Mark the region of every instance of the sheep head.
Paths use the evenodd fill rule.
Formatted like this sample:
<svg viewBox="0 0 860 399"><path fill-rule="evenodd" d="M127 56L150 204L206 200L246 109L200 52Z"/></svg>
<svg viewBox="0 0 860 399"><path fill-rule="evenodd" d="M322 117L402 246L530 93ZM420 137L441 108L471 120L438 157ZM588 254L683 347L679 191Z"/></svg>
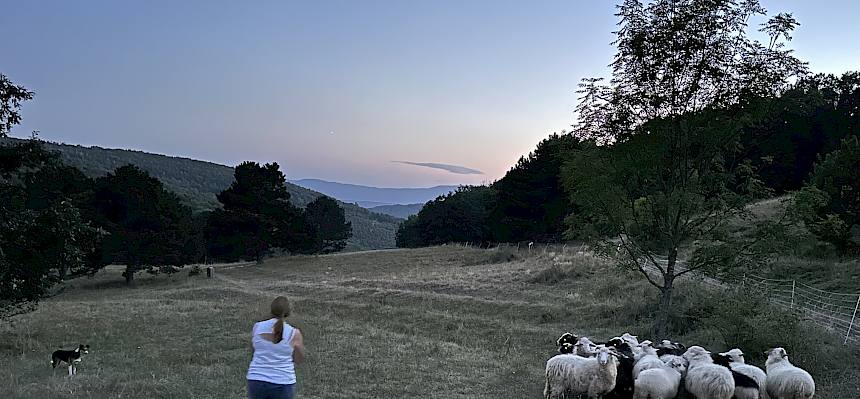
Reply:
<svg viewBox="0 0 860 399"><path fill-rule="evenodd" d="M585 357L589 357L594 355L597 351L597 346L589 338L585 337L581 337L575 345L575 350L577 355Z"/></svg>
<svg viewBox="0 0 860 399"><path fill-rule="evenodd" d="M626 342L634 346L639 344L638 337L629 333L624 333L620 338Z"/></svg>
<svg viewBox="0 0 860 399"><path fill-rule="evenodd" d="M787 352L784 348L778 347L774 348L768 352L768 358L766 364L771 364L783 361L784 360L788 361L788 356Z"/></svg>
<svg viewBox="0 0 860 399"><path fill-rule="evenodd" d="M615 359L617 355L613 353L611 349L605 346L601 346L597 348L597 352L596 356L599 364L603 367L612 364L617 364Z"/></svg>
<svg viewBox="0 0 860 399"><path fill-rule="evenodd" d="M563 343L559 346L559 350L558 350L560 354L568 354L573 353L575 348L573 344L567 343Z"/></svg>
<svg viewBox="0 0 860 399"><path fill-rule="evenodd" d="M657 351L656 350L653 346L651 341L647 340L641 342L638 346L641 350L641 354L644 356L645 355L652 355L656 356L657 355Z"/></svg>
<svg viewBox="0 0 860 399"><path fill-rule="evenodd" d="M710 352L699 346L692 346L681 356L690 363L699 363L703 362L708 363L712 363L713 361L710 355Z"/></svg>
<svg viewBox="0 0 860 399"><path fill-rule="evenodd" d="M744 363L745 363L744 354L740 349L736 348L734 348L727 352L721 353L721 355L725 355L729 357L731 360L731 362Z"/></svg>
<svg viewBox="0 0 860 399"><path fill-rule="evenodd" d="M568 343L572 345L576 343L578 341L578 337L575 335L568 332L566 332L559 337L556 344L557 346L561 346L566 343Z"/></svg>
<svg viewBox="0 0 860 399"><path fill-rule="evenodd" d="M666 364L670 368L674 369L683 375L685 374L687 367L687 362L684 358L679 356L675 356L670 359Z"/></svg>

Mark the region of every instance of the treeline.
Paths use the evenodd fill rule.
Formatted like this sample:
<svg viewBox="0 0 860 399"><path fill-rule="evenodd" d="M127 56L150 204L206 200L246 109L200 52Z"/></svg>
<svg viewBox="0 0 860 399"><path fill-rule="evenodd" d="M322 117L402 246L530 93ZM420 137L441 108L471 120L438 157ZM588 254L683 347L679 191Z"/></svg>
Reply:
<svg viewBox="0 0 860 399"><path fill-rule="evenodd" d="M805 217L813 229L840 248L850 248L860 222L856 200L844 198L858 195L859 190L850 191L860 180L860 165L848 161L860 131L860 72L850 72L838 77L831 75L814 75L800 80L775 99L760 98L749 102L752 106L743 111L726 111L712 118L729 117L741 121L736 163L747 162L750 170L765 187L768 195L778 195L802 189L809 185L832 188L827 195L805 189ZM488 186L466 186L427 203L418 214L409 218L400 225L396 236L399 247L415 247L454 242L552 242L599 233L591 230L596 224L583 220L571 192L579 173L602 173L597 169L575 172L571 169L574 159L591 150L600 151L602 147L587 139L563 133L554 134L540 142L532 153L523 158L501 179ZM835 184L834 179L821 176L840 172L844 181ZM825 172L826 166L838 163L841 170ZM692 114L685 123L699 123ZM602 232L610 236L616 232ZM844 203L836 206L833 201Z"/></svg>
<svg viewBox="0 0 860 399"><path fill-rule="evenodd" d="M67 278L95 273L107 264L125 264L124 277L128 283L141 271L176 270L171 267L207 261L260 260L269 253L315 254L341 251L352 234L351 224L345 220L344 211L335 200L324 196L314 199L303 209L292 204L285 179L277 163L263 165L247 161L234 168L234 182L217 196L221 207L211 212L195 212L158 179L134 165L123 165L94 180L76 168L65 164L58 153L49 150L35 136L32 140L14 141L0 146L0 318L24 311L56 283ZM32 98L33 93L0 74L0 138L5 137L11 127L20 121L19 108L21 103Z"/></svg>
<svg viewBox="0 0 860 399"><path fill-rule="evenodd" d="M48 142L44 142L44 147L48 150L58 152L62 161L66 164L78 168L86 175L92 178L101 177L129 163L137 166L162 182L168 190L177 194L185 204L191 207L193 212L211 211L222 206L216 196L234 181L234 168L208 162L131 150L111 149ZM372 212L356 205L339 202L340 206L344 209L347 220L352 223L353 235L348 241L346 249L359 250L390 248L395 246L394 238L396 229L401 219ZM321 194L287 182L286 186L292 203L297 206L303 208ZM0 138L0 145L20 142L22 139Z"/></svg>
<svg viewBox="0 0 860 399"><path fill-rule="evenodd" d="M489 186L464 186L453 192L428 202L417 215L411 216L401 224L397 232L396 239L398 247L415 247L453 242L514 242L532 240L556 242L561 240L565 229L564 220L569 210L569 203L559 179L562 164L573 151L582 148L582 143L573 136L566 134L554 134L539 143L536 149L526 157L521 157L517 164L501 179Z"/></svg>

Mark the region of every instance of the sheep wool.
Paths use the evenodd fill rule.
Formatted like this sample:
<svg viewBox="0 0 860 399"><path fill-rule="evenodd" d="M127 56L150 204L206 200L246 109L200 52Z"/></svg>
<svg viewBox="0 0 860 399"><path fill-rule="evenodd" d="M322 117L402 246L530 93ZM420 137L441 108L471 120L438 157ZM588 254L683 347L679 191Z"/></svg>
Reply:
<svg viewBox="0 0 860 399"><path fill-rule="evenodd" d="M614 389L617 375L617 359L611 355L608 348L602 347L598 352L597 356L588 358L570 354L557 355L547 361L546 370L546 382L544 393L545 399L558 399L565 398L569 394L587 394L589 398L597 398Z"/></svg>
<svg viewBox="0 0 860 399"><path fill-rule="evenodd" d="M714 364L709 352L703 348L698 346L692 346L685 352L683 356L689 363L688 370L685 380L685 386L688 392L698 399L731 399L735 390L734 380L731 372L728 368Z"/></svg>
<svg viewBox="0 0 860 399"><path fill-rule="evenodd" d="M793 365L789 360L786 350L782 348L775 348L770 351L766 365L767 378L766 379L767 393L771 399L809 399L813 397L815 392L815 384L813 378L809 373L802 369Z"/></svg>
<svg viewBox="0 0 860 399"><path fill-rule="evenodd" d="M633 371L633 376L634 380L638 378L639 375L642 371L654 368L659 368L665 366L664 362L657 356L656 350L650 345L650 341L643 341L640 345L640 354L636 356L636 362Z"/></svg>
<svg viewBox="0 0 860 399"><path fill-rule="evenodd" d="M671 399L677 396L683 370L683 366L679 365L680 369L666 366L644 370L640 373L634 384L634 399Z"/></svg>

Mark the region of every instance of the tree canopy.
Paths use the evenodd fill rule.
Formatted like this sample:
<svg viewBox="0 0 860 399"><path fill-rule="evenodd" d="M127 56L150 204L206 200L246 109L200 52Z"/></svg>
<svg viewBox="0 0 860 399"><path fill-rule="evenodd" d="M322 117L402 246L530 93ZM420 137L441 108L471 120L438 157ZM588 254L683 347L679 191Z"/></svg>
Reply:
<svg viewBox="0 0 860 399"><path fill-rule="evenodd" d="M127 265L124 278L130 283L137 272L154 266L173 265L182 265L198 260L202 254L189 250L197 246L193 243L193 227L191 210L183 204L175 194L165 189L160 181L132 164L117 168L114 172L96 179L92 203L96 222L110 233L104 244L104 255L107 262Z"/></svg>
<svg viewBox="0 0 860 399"><path fill-rule="evenodd" d="M14 125L19 124L21 119L20 112L20 103L33 99L34 93L23 86L14 84L6 75L0 73L0 138L5 137Z"/></svg>
<svg viewBox="0 0 860 399"><path fill-rule="evenodd" d="M794 210L810 231L825 241L832 243L842 252L857 252L860 247L860 138L853 136L843 140L839 148L823 157L816 165L807 185L795 197Z"/></svg>
<svg viewBox="0 0 860 399"><path fill-rule="evenodd" d="M235 168L235 179L231 186L219 194L218 199L223 205L223 209L213 211L209 218L207 230L209 254L216 258L227 260L250 259L261 261L264 255L274 248L279 248L294 252L311 252L314 245L313 238L306 219L300 209L290 203L290 195L285 186L286 179L277 163L261 165L255 162L244 162Z"/></svg>
<svg viewBox="0 0 860 399"><path fill-rule="evenodd" d="M309 225L314 235L314 247L313 252L318 253L327 253L336 252L344 249L346 245L346 241L352 236L352 230L351 223L346 222L344 211L333 198L325 196L321 196L307 205L305 209L305 216Z"/></svg>

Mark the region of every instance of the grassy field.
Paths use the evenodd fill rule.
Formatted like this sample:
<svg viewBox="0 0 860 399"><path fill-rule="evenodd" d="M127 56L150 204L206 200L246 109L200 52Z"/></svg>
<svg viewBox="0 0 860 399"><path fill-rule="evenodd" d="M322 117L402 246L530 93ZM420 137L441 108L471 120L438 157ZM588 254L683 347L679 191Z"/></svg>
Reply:
<svg viewBox="0 0 860 399"><path fill-rule="evenodd" d="M289 321L303 330L310 357L299 369L299 398L541 398L544 362L555 352L554 339L566 330L603 339L626 331L647 332L654 293L637 278L583 254L560 259L549 256L506 262L491 251L450 247L379 251L314 257L273 258L262 265L218 270L215 278L176 276L141 276L132 289L123 286L119 270L107 270L93 278L72 281L63 293L43 302L37 311L16 318L13 325L0 327L0 395L7 398L244 398L244 373L250 358L249 333L253 322L264 318L269 301L282 293L293 300L294 314ZM820 370L814 373L819 385L818 398L860 398L860 365L818 360ZM49 365L50 353L59 347L71 348L81 342L92 346L76 377L68 379L65 369L52 370ZM695 339L710 340L708 332L696 332Z"/></svg>

